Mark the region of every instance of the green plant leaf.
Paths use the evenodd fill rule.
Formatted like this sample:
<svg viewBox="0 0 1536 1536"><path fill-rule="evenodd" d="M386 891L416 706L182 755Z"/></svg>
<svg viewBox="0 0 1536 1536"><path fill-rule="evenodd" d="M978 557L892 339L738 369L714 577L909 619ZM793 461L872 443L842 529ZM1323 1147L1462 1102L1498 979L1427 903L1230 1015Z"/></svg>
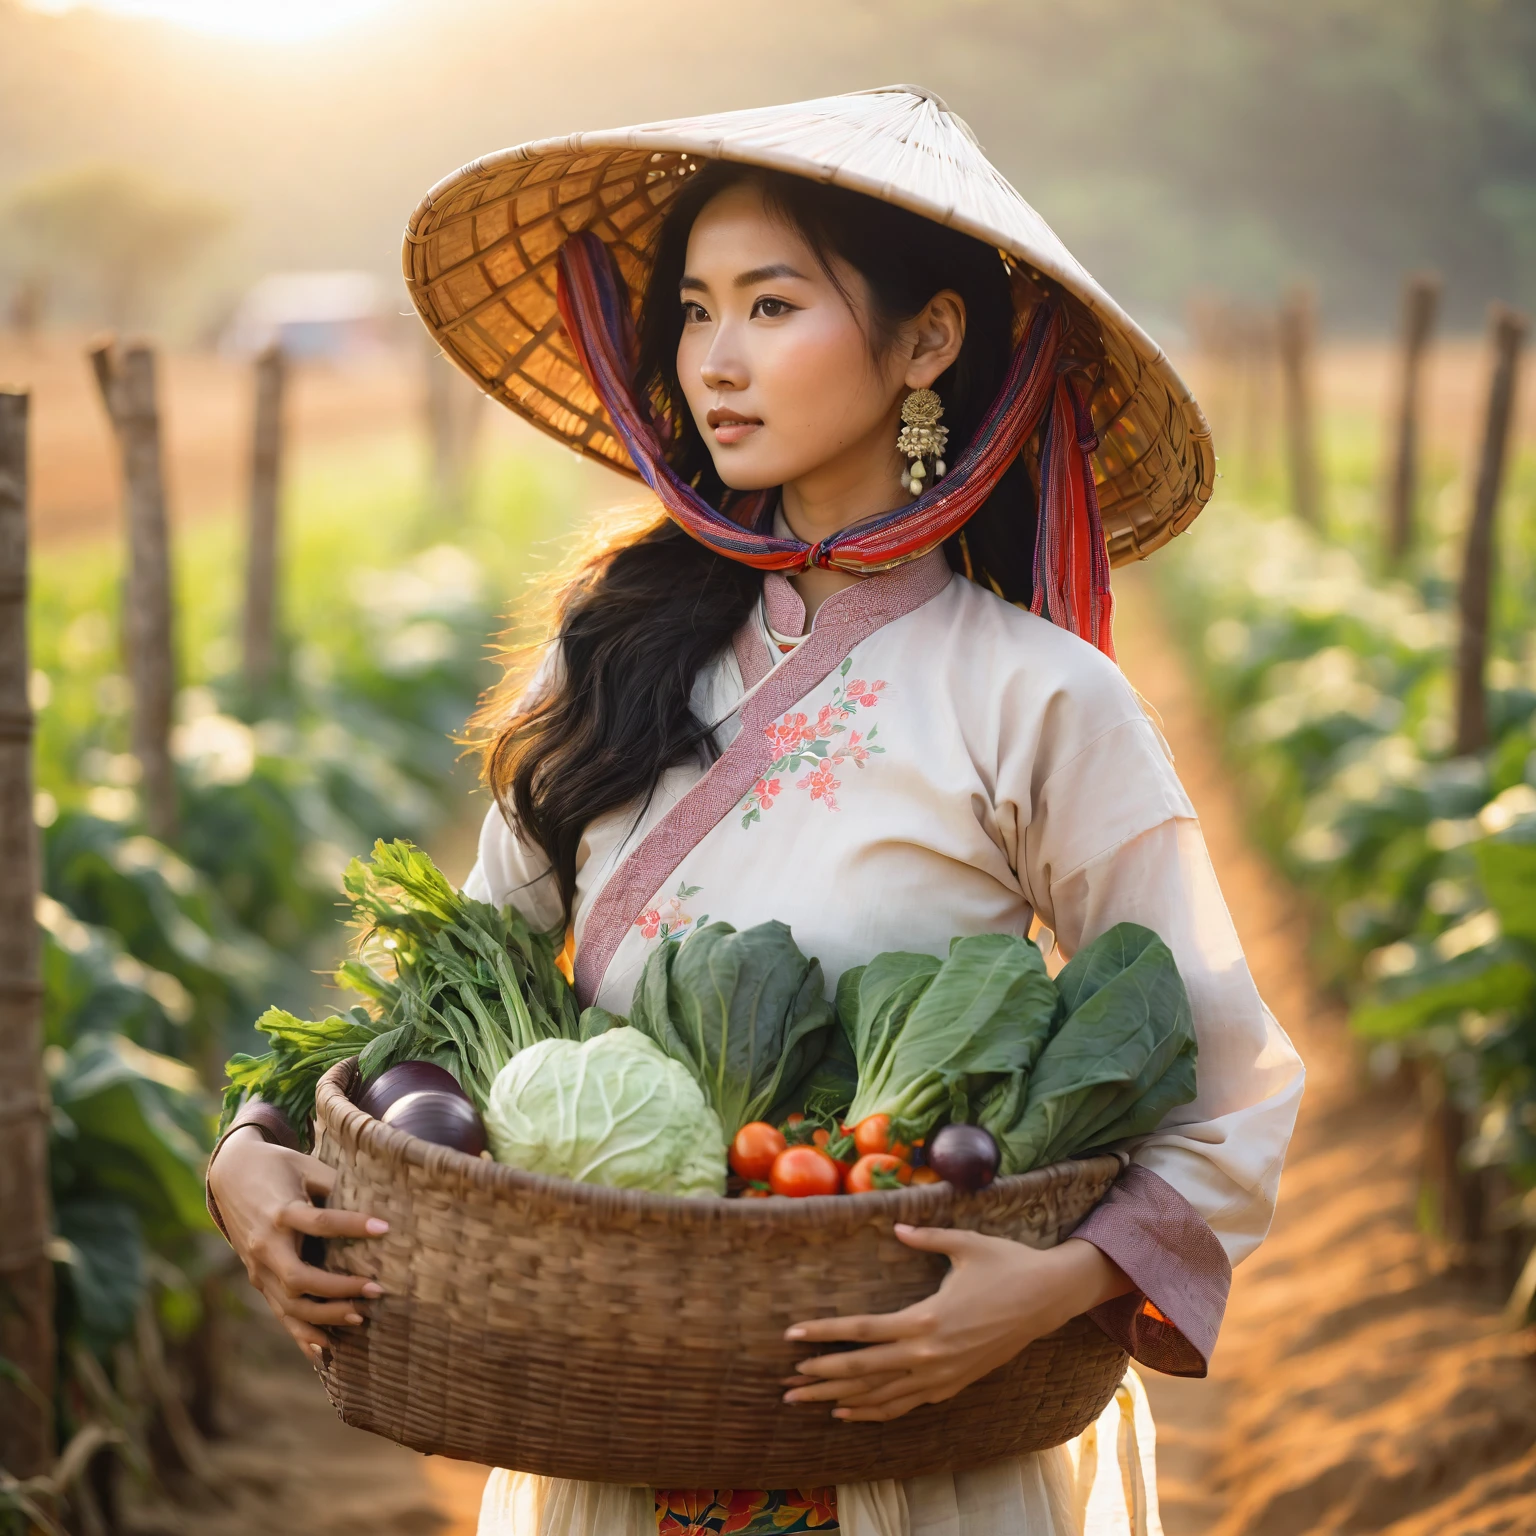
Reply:
<svg viewBox="0 0 1536 1536"><path fill-rule="evenodd" d="M837 1000L858 1064L858 1090L847 1115L851 1124L877 1113L886 1113L912 1136L923 1136L948 1108L956 1092L968 1098L989 1091L1001 1075L1027 1076L1044 1047L1058 1010L1058 997L1036 945L1016 935L990 934L955 939L945 960L891 951L841 980Z"/></svg>
<svg viewBox="0 0 1536 1536"><path fill-rule="evenodd" d="M55 1105L72 1126L75 1138L71 1153L75 1164L88 1164L97 1183L128 1201L146 1222L171 1222L182 1229L196 1231L210 1229L203 1193L203 1172L213 1127L194 1073L183 1064L141 1049L121 1036L97 1034L86 1037L64 1057L50 1084Z"/></svg>
<svg viewBox="0 0 1536 1536"><path fill-rule="evenodd" d="M647 959L634 995L629 1022L692 1072L719 1117L728 1143L743 1124L761 1117L822 1053L833 1024L833 1010L826 1000L820 963L801 954L785 924L770 921L739 933L727 923L695 925L683 942L659 944Z"/></svg>
<svg viewBox="0 0 1536 1536"><path fill-rule="evenodd" d="M128 1202L101 1195L65 1200L55 1210L55 1229L59 1240L54 1245L56 1265L65 1278L84 1340L98 1354L132 1333L136 1314L146 1288L145 1244L138 1216Z"/></svg>
<svg viewBox="0 0 1536 1536"><path fill-rule="evenodd" d="M1481 880L1490 905L1497 912L1503 933L1536 942L1536 817L1526 817L1502 832L1479 841L1475 850Z"/></svg>
<svg viewBox="0 0 1536 1536"><path fill-rule="evenodd" d="M989 1101L982 1121L998 1140L1005 1172L1022 1172L1092 1148L1152 1130L1169 1110L1194 1098L1195 1037L1187 996L1170 951L1151 931L1134 924L1118 924L1080 951L1056 979L1062 1002L1069 1011L1040 1054L1020 1103L1017 1094Z"/></svg>
<svg viewBox="0 0 1536 1536"><path fill-rule="evenodd" d="M1378 982L1351 1014L1351 1027L1366 1037L1382 1039L1401 1038L1440 1020L1451 1020L1467 1009L1490 1014L1505 1009L1523 1009L1536 1000L1536 969L1529 950L1516 941L1504 937L1449 959L1439 959L1427 945L1420 948L1418 963L1412 969Z"/></svg>

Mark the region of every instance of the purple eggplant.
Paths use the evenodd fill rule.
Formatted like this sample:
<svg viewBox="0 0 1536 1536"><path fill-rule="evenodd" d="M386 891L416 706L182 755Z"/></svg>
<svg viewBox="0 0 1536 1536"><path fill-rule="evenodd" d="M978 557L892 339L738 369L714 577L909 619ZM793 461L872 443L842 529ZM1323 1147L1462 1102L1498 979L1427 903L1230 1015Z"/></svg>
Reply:
<svg viewBox="0 0 1536 1536"><path fill-rule="evenodd" d="M962 1124L950 1124L940 1129L930 1143L928 1161L938 1176L957 1190L969 1193L979 1190L992 1182L997 1172L1000 1159L998 1146L990 1133L982 1127Z"/></svg>
<svg viewBox="0 0 1536 1536"><path fill-rule="evenodd" d="M432 1063L423 1061L405 1061L389 1068L365 1084L355 1102L357 1107L376 1118L383 1119L390 1106L407 1094L429 1090L446 1092L467 1098L459 1084L447 1070Z"/></svg>
<svg viewBox="0 0 1536 1536"><path fill-rule="evenodd" d="M381 1118L384 1124L433 1143L453 1148L472 1157L478 1157L487 1147L485 1129L480 1116L468 1099L457 1089L452 1093L433 1088L405 1094L390 1105Z"/></svg>

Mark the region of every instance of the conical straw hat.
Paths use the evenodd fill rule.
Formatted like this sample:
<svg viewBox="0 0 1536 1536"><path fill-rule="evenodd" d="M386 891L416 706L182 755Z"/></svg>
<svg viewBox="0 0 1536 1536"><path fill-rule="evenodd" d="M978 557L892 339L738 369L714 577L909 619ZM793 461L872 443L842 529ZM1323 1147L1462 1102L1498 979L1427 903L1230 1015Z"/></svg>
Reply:
<svg viewBox="0 0 1536 1536"><path fill-rule="evenodd" d="M403 257L406 281L419 314L448 357L499 402L582 453L633 476L636 470L579 366L562 328L556 304L557 252L568 236L590 228L609 245L638 303L649 272L653 242L668 206L688 175L713 158L765 166L881 198L988 242L1081 303L1080 325L1099 332L1104 357L1090 405L1101 442L1094 461L1105 534L1113 564L1143 558L1190 524L1210 497L1215 469L1210 434L1201 410L1161 350L1078 263L1051 229L989 162L968 126L930 92L901 85L798 103L548 139L495 152L461 168L432 188L408 221Z"/></svg>

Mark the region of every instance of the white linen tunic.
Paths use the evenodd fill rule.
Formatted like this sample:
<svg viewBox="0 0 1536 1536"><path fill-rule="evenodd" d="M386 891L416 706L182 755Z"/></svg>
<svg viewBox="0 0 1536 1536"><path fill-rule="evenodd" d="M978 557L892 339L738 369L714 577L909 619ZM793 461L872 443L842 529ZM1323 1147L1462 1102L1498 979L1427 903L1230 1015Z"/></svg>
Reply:
<svg viewBox="0 0 1536 1536"><path fill-rule="evenodd" d="M1203 1375L1224 1306L1231 1268L1264 1238L1304 1081L1300 1058L1256 991L1168 747L1116 665L1087 643L950 572L940 550L833 594L821 607L806 639L782 656L771 633L800 635L805 609L785 577L765 577L763 602L732 645L699 675L694 710L716 728L717 759L670 770L646 807L605 816L588 826L579 850L574 920L576 982L580 998L622 1014L653 946L708 918L743 928L778 918L822 965L830 993L842 971L888 949L946 954L955 934L1028 931L1037 916L1066 957L1121 920L1144 924L1168 943L1188 991L1199 1048L1197 1097L1128 1149L1132 1164L1076 1235L1094 1242L1124 1269L1138 1289L1094 1315L1138 1359L1159 1369ZM539 927L556 925L562 912L547 858L492 809L465 893L520 909ZM1038 1516L1030 1523L963 1522L967 1536L1045 1532ZM912 1536L951 1527L909 1520ZM907 1503L933 1501L912 1484ZM849 1491L849 1514L870 1501Z"/></svg>

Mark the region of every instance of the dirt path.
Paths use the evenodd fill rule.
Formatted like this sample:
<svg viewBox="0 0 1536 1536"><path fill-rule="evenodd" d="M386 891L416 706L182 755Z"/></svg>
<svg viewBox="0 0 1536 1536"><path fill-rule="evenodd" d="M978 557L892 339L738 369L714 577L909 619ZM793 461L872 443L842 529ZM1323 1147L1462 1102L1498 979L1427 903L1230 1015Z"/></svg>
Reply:
<svg viewBox="0 0 1536 1536"><path fill-rule="evenodd" d="M1305 922L1291 893L1247 843L1230 779L1139 572L1120 577L1119 645L1126 671L1163 718L1260 989L1308 1059L1309 1088L1271 1239L1235 1276L1232 1302L1210 1380L1195 1382L1146 1377L1159 1423L1160 1483L1167 1536L1325 1536L1384 1531L1393 1536L1481 1536L1536 1532L1536 1339L1498 1330L1495 1300L1441 1272L1414 1226L1417 1113L1400 1091L1369 1090L1359 1081L1339 1008L1314 991L1305 972ZM132 1528L146 1536L427 1536L472 1534L484 1469L418 1456L338 1423L310 1371L276 1330L257 1319L241 1335L242 1360L228 1416L240 1434L213 1447L224 1501L140 1508ZM473 856L467 837L455 836L438 851L456 866Z"/></svg>
<svg viewBox="0 0 1536 1536"><path fill-rule="evenodd" d="M1203 1383L1147 1378L1159 1424L1160 1480L1167 1536L1324 1536L1336 1532L1391 1532L1395 1536L1473 1536L1536 1531L1536 1337L1499 1330L1496 1298L1442 1271L1414 1223L1419 1137L1417 1107L1398 1089L1368 1088L1357 1073L1340 1008L1311 987L1304 963L1307 926L1294 896L1246 841L1233 786L1140 571L1117 577L1120 651L1127 673L1162 716L1260 991L1306 1057L1310 1081L1272 1235L1239 1271L1211 1378Z"/></svg>

